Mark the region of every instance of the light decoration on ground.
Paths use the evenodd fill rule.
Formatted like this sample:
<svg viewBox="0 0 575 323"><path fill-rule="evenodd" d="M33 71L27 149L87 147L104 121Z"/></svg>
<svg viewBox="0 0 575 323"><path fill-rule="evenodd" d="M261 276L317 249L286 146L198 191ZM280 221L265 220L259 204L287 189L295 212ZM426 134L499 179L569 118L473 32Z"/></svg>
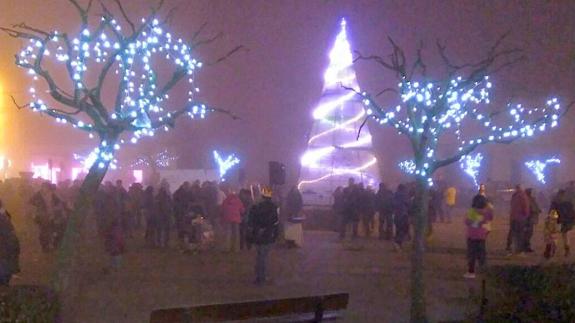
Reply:
<svg viewBox="0 0 575 323"><path fill-rule="evenodd" d="M480 153L478 153L473 156L469 155L464 156L460 161L460 167L466 174L472 178L474 184L478 189L479 185L477 179L483 158L483 155Z"/></svg>
<svg viewBox="0 0 575 323"><path fill-rule="evenodd" d="M200 90L194 84L195 73L203 64L195 58L194 48L165 30L165 21L157 20L156 13L160 8L155 8L150 16L142 19L140 25L126 19L126 25L122 26L106 8L98 23L92 27L88 22L89 8L83 9L78 4L77 9L82 20L80 31L77 36L57 31L45 31L23 24L1 29L13 37L27 40L27 44L16 58L16 65L27 70L34 83L43 81L48 90L38 89L35 84L28 89L32 100L28 105L33 111L55 118L57 123L70 125L87 133L90 138L99 137L100 145L84 159L83 167L89 170L89 165L96 164L101 168L115 167L114 153L126 142L137 143L141 138L154 136L159 129L167 131L175 125L176 119L183 115L193 118L204 118L209 111L214 111L194 98ZM186 103L171 102L169 92L182 80L187 80ZM71 88L57 83L50 69L62 67L71 82ZM115 98L112 108L104 106L110 97ZM125 141L121 138L123 133L130 133L132 137ZM49 92L51 103L40 96ZM113 88L118 93L106 93ZM109 82L113 82L113 86L108 86ZM159 79L166 79L161 84ZM54 74L60 73L54 69ZM48 64L50 58L53 62Z"/></svg>
<svg viewBox="0 0 575 323"><path fill-rule="evenodd" d="M546 169L548 165L555 164L560 164L560 159L555 157L544 160L540 161L541 160L531 160L524 163L527 168L536 176L537 181L538 181L543 184L546 184L545 175L545 169Z"/></svg>
<svg viewBox="0 0 575 323"><path fill-rule="evenodd" d="M356 93L348 91L343 87L348 87L359 90L355 72L353 68L353 57L346 29L347 23L344 18L340 22L340 30L329 53L329 64L324 74L324 82L323 91L320 101L312 113L314 124L307 145L307 149L300 158L301 172L298 189L330 196L337 187L346 185L348 178L353 177L358 182L362 182L367 185L375 185L379 179L377 165L377 160L371 152L372 142L372 136L365 126L357 139L359 129L367 115L361 104ZM323 200L328 203L329 199Z"/></svg>
<svg viewBox="0 0 575 323"><path fill-rule="evenodd" d="M240 159L233 154L231 154L224 159L220 154L218 151L214 150L213 152L213 156L218 168L220 180L225 181L225 176L229 171L229 170L240 163Z"/></svg>
<svg viewBox="0 0 575 323"><path fill-rule="evenodd" d="M405 161L401 161L398 165L399 167L404 173L409 174L414 174L416 167L415 162L414 164L413 160L403 160Z"/></svg>
<svg viewBox="0 0 575 323"><path fill-rule="evenodd" d="M130 168L140 168L144 167L163 168L167 168L171 166L173 162L178 160L180 156L172 155L167 149L163 151L152 156L146 157L147 156L138 157L130 166Z"/></svg>

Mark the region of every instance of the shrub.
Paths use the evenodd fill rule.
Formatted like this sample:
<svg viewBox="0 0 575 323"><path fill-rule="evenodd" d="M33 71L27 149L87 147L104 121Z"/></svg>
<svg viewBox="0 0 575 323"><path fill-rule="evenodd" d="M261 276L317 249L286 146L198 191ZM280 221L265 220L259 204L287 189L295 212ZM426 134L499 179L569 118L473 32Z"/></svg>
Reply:
<svg viewBox="0 0 575 323"><path fill-rule="evenodd" d="M37 286L26 286L22 286L0 287L0 323L32 322L43 323L59 322L59 305L57 297L55 293L47 287Z"/></svg>
<svg viewBox="0 0 575 323"><path fill-rule="evenodd" d="M575 322L575 265L531 266L506 265L493 267L488 270L487 277L487 286L488 303L482 320L490 322Z"/></svg>

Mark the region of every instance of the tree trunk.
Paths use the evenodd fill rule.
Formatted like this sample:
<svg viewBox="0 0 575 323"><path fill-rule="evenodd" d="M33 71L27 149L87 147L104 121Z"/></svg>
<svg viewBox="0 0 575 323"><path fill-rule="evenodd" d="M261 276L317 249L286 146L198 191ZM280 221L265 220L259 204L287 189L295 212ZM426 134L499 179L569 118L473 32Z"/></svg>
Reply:
<svg viewBox="0 0 575 323"><path fill-rule="evenodd" d="M411 322L416 323L428 322L426 315L425 290L424 285L424 263L425 241L425 235L427 224L428 194L428 184L426 178L418 177L416 183L415 207L414 208L415 213L413 226L414 228L414 234L413 249L411 255Z"/></svg>
<svg viewBox="0 0 575 323"><path fill-rule="evenodd" d="M81 278L78 274L78 256L82 242L84 228L84 224L86 217L91 211L92 202L107 171L110 161L102 161L105 167L100 167L98 160L91 167L80 188L79 193L74 202L74 209L67 222L67 227L58 252L56 261L57 261L53 279L53 284L60 297L62 318L64 322L74 322L74 303L79 293L80 282ZM112 148L115 142L108 140L109 144Z"/></svg>

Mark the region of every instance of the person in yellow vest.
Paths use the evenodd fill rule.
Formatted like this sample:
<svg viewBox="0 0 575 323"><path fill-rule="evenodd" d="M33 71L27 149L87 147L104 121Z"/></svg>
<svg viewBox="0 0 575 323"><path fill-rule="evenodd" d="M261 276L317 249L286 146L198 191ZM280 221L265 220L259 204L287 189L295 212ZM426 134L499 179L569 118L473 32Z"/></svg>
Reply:
<svg viewBox="0 0 575 323"><path fill-rule="evenodd" d="M444 195L444 199L446 207L445 214L445 218L446 216L447 223L450 223L453 209L455 208L457 191L455 187L451 186L445 190ZM443 218L442 221L443 223Z"/></svg>

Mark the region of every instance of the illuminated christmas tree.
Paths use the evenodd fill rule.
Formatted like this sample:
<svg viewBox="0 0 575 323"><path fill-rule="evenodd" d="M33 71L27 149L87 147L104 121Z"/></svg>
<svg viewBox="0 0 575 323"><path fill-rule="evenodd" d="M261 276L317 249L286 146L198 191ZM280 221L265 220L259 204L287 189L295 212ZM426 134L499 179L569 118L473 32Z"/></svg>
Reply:
<svg viewBox="0 0 575 323"><path fill-rule="evenodd" d="M371 151L372 143L372 138L369 131L366 127L359 131L367 115L356 93L345 89L350 87L359 91L353 64L353 59L350 45L347 38L345 18L340 21L341 29L329 54L330 62L324 76L324 83L323 92L319 102L313 112L314 123L308 142L307 150L301 158L301 170L299 187L304 193L305 204L326 204L331 203L330 197L335 189L339 186L346 186L349 178L353 178L358 182L362 182L366 185L376 185L378 181L377 161Z"/></svg>

